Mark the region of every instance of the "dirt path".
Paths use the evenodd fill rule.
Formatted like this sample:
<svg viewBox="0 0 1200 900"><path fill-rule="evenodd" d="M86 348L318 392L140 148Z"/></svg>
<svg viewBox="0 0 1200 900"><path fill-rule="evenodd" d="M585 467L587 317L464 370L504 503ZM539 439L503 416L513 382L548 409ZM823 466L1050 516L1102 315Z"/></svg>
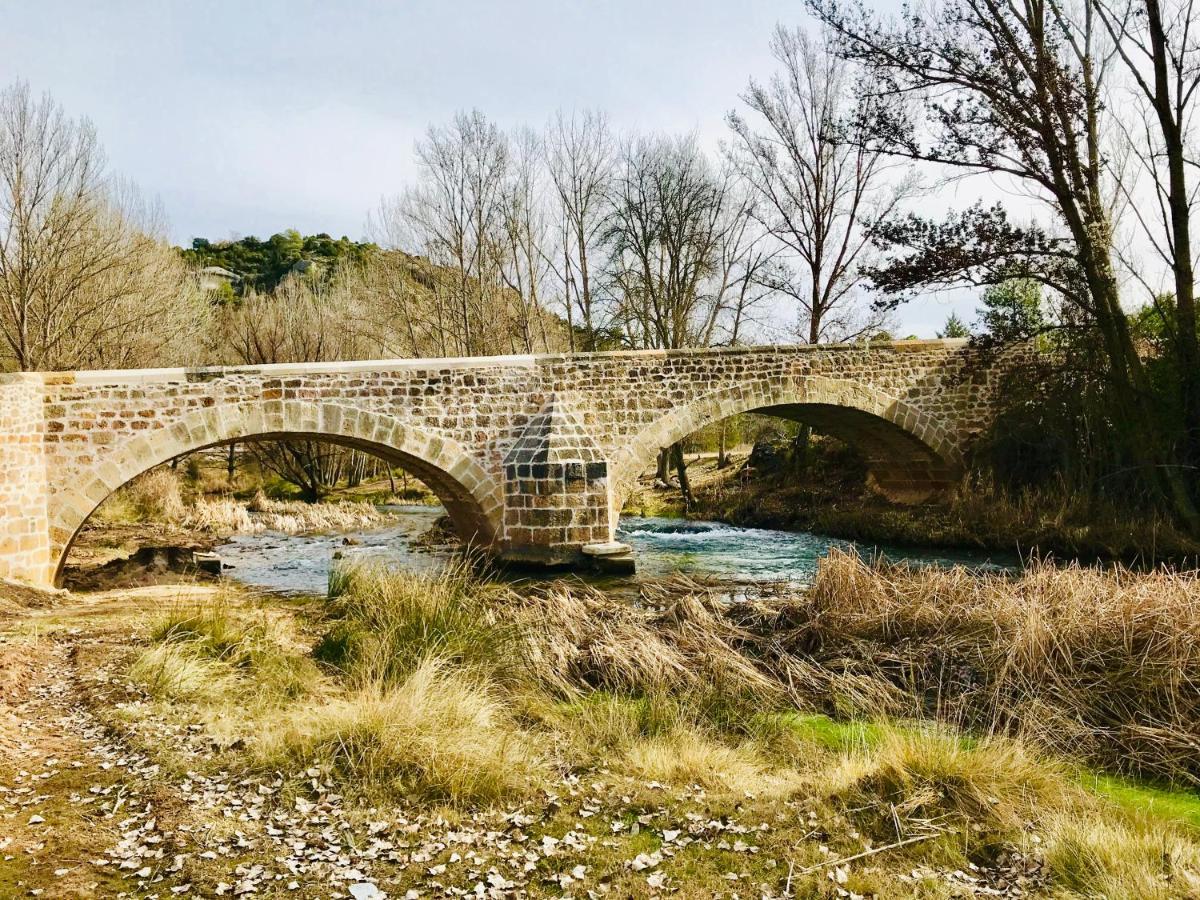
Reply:
<svg viewBox="0 0 1200 900"><path fill-rule="evenodd" d="M424 819L377 821L372 810L347 809L334 785L316 770L288 775L305 783L303 796L283 796L283 774L240 778L212 764L227 747L200 723L180 723L157 716L140 693L116 674L136 643L139 623L168 604L212 600L219 588L205 586L141 587L89 595L68 595L58 607L0 620L0 897L93 898L221 896L382 898L370 878L375 861L404 868L410 861L408 836L429 832L431 836L413 843L412 859L421 862L445 848L449 822Z"/></svg>
<svg viewBox="0 0 1200 900"><path fill-rule="evenodd" d="M4 681L0 693L0 849L0 896L90 897L129 896L169 854L173 842L159 831L154 817L158 799L157 768L145 755L134 753L104 727L81 697L79 655L105 638L64 623L73 619L90 617L103 595L79 606L41 612L9 622L0 636L0 669ZM127 852L133 836L142 836L146 854Z"/></svg>

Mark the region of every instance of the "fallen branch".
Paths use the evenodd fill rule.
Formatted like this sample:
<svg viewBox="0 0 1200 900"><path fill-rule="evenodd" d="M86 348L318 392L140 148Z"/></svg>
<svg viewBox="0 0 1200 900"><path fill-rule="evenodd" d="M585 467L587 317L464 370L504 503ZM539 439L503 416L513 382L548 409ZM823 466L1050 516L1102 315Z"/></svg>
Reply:
<svg viewBox="0 0 1200 900"><path fill-rule="evenodd" d="M891 844L871 849L846 857L832 861L824 862L801 870L799 874L808 874L823 868L834 867L883 852L936 837L940 833L931 833L907 838Z"/></svg>

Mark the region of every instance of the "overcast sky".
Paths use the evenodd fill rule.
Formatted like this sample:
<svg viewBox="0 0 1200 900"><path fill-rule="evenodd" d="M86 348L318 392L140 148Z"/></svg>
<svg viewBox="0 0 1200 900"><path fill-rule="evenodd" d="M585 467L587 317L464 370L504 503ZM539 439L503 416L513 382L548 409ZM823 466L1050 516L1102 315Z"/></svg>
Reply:
<svg viewBox="0 0 1200 900"><path fill-rule="evenodd" d="M556 0L378 2L243 0L66 2L62 0L2 0L4 28L0 32L0 84L24 78L35 92L48 91L72 114L91 117L114 168L164 204L176 242L253 234L263 237L287 228L361 238L367 214L384 194L395 193L414 174L413 143L430 122L444 122L460 109L476 107L503 126L540 125L558 108L602 107L619 130L696 131L713 150L725 132L724 117L751 76L765 77L773 68L767 45L774 23L802 24L805 16L797 0ZM953 307L970 319L973 299L912 303L901 312L901 332L931 336Z"/></svg>

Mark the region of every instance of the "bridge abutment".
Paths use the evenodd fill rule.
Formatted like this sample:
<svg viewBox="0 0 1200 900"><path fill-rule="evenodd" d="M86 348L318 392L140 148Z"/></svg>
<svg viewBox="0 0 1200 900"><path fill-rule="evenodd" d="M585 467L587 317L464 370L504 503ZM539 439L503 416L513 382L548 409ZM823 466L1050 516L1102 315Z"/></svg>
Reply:
<svg viewBox="0 0 1200 900"><path fill-rule="evenodd" d="M40 375L4 376L0 383L0 579L15 580L42 587L52 587L54 576L48 517L48 490L44 438L43 390Z"/></svg>

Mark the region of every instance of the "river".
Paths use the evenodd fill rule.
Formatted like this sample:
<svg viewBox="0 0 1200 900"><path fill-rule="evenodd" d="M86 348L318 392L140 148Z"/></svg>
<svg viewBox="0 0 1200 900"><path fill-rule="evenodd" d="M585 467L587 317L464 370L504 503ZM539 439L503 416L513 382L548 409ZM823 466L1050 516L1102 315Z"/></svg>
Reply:
<svg viewBox="0 0 1200 900"><path fill-rule="evenodd" d="M633 546L638 568L637 578L660 577L680 572L743 582L788 582L801 585L811 582L819 559L833 547L853 548L850 542L811 533L742 528L716 522L623 516L617 537ZM439 507L417 506L386 506L391 521L381 527L335 534L290 535L270 532L235 536L217 550L230 568L228 576L248 586L291 593L324 593L334 557L367 557L419 570L439 566L453 555L451 547L418 547L418 538L432 527L443 511ZM1020 563L1015 556L888 547L858 547L860 553L935 565L960 564L982 569L1011 569Z"/></svg>

